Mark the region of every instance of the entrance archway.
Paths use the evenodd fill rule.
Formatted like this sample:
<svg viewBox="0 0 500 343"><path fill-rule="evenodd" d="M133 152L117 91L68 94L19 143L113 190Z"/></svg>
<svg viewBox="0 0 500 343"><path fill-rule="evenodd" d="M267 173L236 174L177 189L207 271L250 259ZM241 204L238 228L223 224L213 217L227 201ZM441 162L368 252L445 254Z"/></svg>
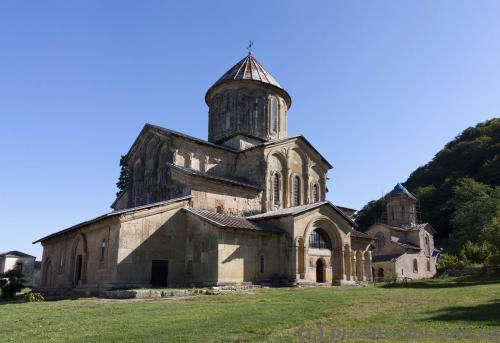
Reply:
<svg viewBox="0 0 500 343"><path fill-rule="evenodd" d="M88 255L87 242L85 234L80 234L76 237L75 237L71 251L71 262L70 264L71 268L69 276L70 280L69 280L73 287L77 287L82 284L86 284L86 270Z"/></svg>
<svg viewBox="0 0 500 343"><path fill-rule="evenodd" d="M320 283L324 283L325 281L325 268L324 263L322 259L318 259L316 262L316 282Z"/></svg>

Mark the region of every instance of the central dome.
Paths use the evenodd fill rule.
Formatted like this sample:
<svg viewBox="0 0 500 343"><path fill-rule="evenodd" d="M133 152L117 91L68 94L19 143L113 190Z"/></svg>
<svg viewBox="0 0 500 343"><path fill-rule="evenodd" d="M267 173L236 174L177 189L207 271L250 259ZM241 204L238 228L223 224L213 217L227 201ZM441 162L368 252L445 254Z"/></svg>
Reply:
<svg viewBox="0 0 500 343"><path fill-rule="evenodd" d="M288 93L268 71L250 53L233 66L216 81L206 93L205 100L209 108L209 141L219 144L235 146L235 138L239 143L243 139L247 143L243 145L253 144L259 141L269 141L283 138L287 136L287 112L291 105L291 99ZM231 138L234 141L228 142Z"/></svg>

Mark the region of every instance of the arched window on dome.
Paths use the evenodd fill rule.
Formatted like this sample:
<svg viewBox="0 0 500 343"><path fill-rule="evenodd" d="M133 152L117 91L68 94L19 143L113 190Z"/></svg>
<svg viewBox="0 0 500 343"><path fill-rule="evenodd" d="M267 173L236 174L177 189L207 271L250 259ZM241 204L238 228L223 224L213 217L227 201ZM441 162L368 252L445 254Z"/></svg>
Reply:
<svg viewBox="0 0 500 343"><path fill-rule="evenodd" d="M309 237L309 248L320 249L327 249L332 250L332 246L330 240L328 236L325 231L319 228L312 231Z"/></svg>
<svg viewBox="0 0 500 343"><path fill-rule="evenodd" d="M273 176L273 198L273 202L275 206L279 206L280 204L280 196L281 186L280 177L278 173L275 173Z"/></svg>
<svg viewBox="0 0 500 343"><path fill-rule="evenodd" d="M301 181L299 176L295 176L294 178L293 187L293 202L294 206L299 206L301 203Z"/></svg>
<svg viewBox="0 0 500 343"><path fill-rule="evenodd" d="M287 109L285 102L283 101L281 101L280 106L280 136L286 136L286 107Z"/></svg>
<svg viewBox="0 0 500 343"><path fill-rule="evenodd" d="M271 131L273 132L277 132L278 128L278 102L276 98L272 97L271 100Z"/></svg>

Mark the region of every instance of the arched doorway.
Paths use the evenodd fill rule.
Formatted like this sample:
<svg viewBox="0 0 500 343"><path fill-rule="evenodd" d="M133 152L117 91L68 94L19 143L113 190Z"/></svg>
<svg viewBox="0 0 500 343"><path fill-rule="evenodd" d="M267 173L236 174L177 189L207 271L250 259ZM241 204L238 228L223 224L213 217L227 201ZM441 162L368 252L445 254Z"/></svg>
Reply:
<svg viewBox="0 0 500 343"><path fill-rule="evenodd" d="M87 243L85 234L79 234L75 239L73 243L72 251L71 256L71 271L69 275L71 284L76 287L82 284L86 283L86 269L88 254Z"/></svg>
<svg viewBox="0 0 500 343"><path fill-rule="evenodd" d="M325 281L325 268L324 263L322 259L318 259L316 262L316 282L320 283L324 283Z"/></svg>
<svg viewBox="0 0 500 343"><path fill-rule="evenodd" d="M384 278L384 270L383 268L379 268L377 273L377 277L380 278Z"/></svg>

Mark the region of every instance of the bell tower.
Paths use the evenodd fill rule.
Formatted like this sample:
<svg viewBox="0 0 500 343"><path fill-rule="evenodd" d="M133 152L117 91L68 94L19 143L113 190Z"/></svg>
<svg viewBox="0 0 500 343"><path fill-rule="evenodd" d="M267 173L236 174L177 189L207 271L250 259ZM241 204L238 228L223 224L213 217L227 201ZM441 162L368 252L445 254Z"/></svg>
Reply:
<svg viewBox="0 0 500 343"><path fill-rule="evenodd" d="M287 123L288 111L291 105L291 99L289 95L261 64L250 53L226 72L206 93L205 100L209 108L209 125L208 140L213 143L227 145L240 150L261 142L275 140L287 137Z"/></svg>
<svg viewBox="0 0 500 343"><path fill-rule="evenodd" d="M391 192L387 195L386 200L387 218L387 222L389 225L398 227L404 225L411 225L416 224L417 220L416 215L416 205L417 199L400 183L398 183Z"/></svg>

